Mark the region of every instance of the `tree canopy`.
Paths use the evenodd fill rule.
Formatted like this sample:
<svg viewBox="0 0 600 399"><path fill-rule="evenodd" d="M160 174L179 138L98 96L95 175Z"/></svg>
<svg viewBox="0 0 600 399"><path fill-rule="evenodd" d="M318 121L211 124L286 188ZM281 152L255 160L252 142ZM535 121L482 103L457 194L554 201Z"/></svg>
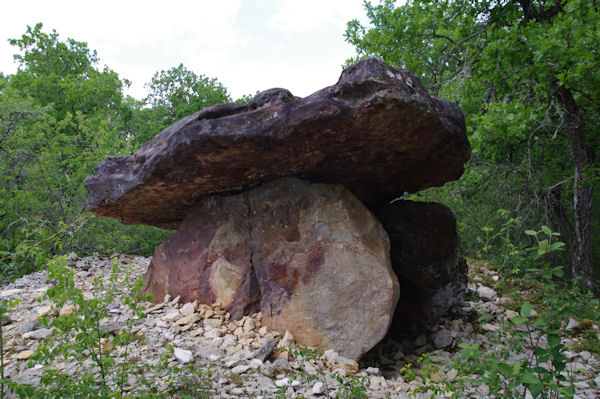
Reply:
<svg viewBox="0 0 600 399"><path fill-rule="evenodd" d="M599 209L593 188L598 182L599 170L597 156L600 140L598 125L600 121L600 76L596 72L600 66L600 14L597 7L584 0L411 0L398 8L393 0L385 0L376 5L367 1L365 7L372 26L362 26L357 20L349 21L346 33L347 40L356 47L357 57L378 57L391 64L409 68L419 76L431 92L458 102L466 116L473 153L473 158L465 175L454 191L444 194L461 200L463 223L471 223L466 229L479 231L481 220L488 224L493 216L492 208L514 209L524 224L554 222L570 245L572 270L584 285L590 288L594 286L592 252L598 241L598 228L591 223ZM596 260L600 254L596 249Z"/></svg>
<svg viewBox="0 0 600 399"><path fill-rule="evenodd" d="M93 167L107 156L128 155L175 120L209 105L231 101L226 89L217 80L198 75L181 65L166 71L157 72L149 85L151 95L145 100L136 100L123 94L129 82L107 67L99 67L98 53L89 49L86 43L70 39L62 41L56 31L45 32L41 23L28 28L21 38L9 40L19 53L14 56L19 65L18 71L10 75L0 75L0 226L0 269L5 278L23 274L42 264L51 254L73 250L83 253L99 252L134 252L148 255L170 233L147 227L122 225L114 220L94 217L83 210L87 195L82 181L92 173Z"/></svg>
<svg viewBox="0 0 600 399"><path fill-rule="evenodd" d="M422 198L434 198L450 205L457 214L465 248L473 253L483 245L490 228L501 234L508 210L522 229L548 224L558 226L569 247L573 274L591 289L600 256L600 226L593 223L599 210L598 201L600 130L600 55L600 13L595 3L583 0L411 0L399 7L394 0L383 0L378 3L364 2L370 24L364 27L357 20L349 21L345 39L356 47L356 58L378 57L391 64L412 69L432 93L458 102L466 116L473 156L461 181L420 194ZM86 193L81 182L105 156L128 155L171 123L204 107L232 100L223 84L180 65L156 73L147 85L149 97L139 100L124 95L129 82L107 67L99 67L99 56L84 43L73 39L61 40L57 32L45 32L40 23L10 42L15 48L19 70L13 74L0 74L0 264L10 269L9 265L36 264L24 260L38 257L37 265L55 252L77 250L84 253L117 251L149 254L156 244L169 233L142 227L121 226L117 221L92 217L83 210Z"/></svg>

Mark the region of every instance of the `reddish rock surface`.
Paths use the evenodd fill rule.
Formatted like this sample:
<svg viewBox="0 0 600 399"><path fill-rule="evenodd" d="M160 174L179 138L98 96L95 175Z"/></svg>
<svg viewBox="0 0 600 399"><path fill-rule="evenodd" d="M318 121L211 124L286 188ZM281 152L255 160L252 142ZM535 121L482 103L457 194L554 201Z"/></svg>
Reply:
<svg viewBox="0 0 600 399"><path fill-rule="evenodd" d="M232 317L239 318L245 314L251 314L260 310L260 291L251 262L252 249L248 244L250 240L247 203L242 196L212 196L197 204L184 220L177 232L169 238L156 249L152 260L144 277L146 281L146 291L154 294L155 300L161 301L167 293L174 297L181 294L181 302L191 302L195 300L207 304L219 303L231 313Z"/></svg>
<svg viewBox="0 0 600 399"><path fill-rule="evenodd" d="M416 77L408 70L395 68L370 58L345 69L337 83L300 100L284 89L273 89L259 94L247 104L227 104L214 106L187 117L168 128L140 148L134 156L107 158L94 169L94 176L86 178L85 185L89 193L87 208L99 215L117 218L127 224L144 224L176 229L195 203L204 196L217 193L228 194L239 192L280 177L295 176L312 181L344 185L364 202L391 199L405 192L413 192L459 178L470 153L463 116L457 105L429 95Z"/></svg>
<svg viewBox="0 0 600 399"><path fill-rule="evenodd" d="M263 323L279 331L290 330L298 342L326 349L334 349L343 356L357 359L382 339L388 330L399 295L398 281L391 268L388 237L380 224L357 198L341 185L312 184L293 178L282 178L235 196L212 196L203 198L183 222L178 232L158 247L146 275L147 289L161 299L164 294L179 295L186 301L198 300L209 304L220 302L235 318L261 307Z"/></svg>
<svg viewBox="0 0 600 399"><path fill-rule="evenodd" d="M397 201L391 204L382 204L371 209L388 234L391 245L391 257L393 269L398 277L402 294L395 312L392 328L392 332L406 333L421 332L432 325L457 301L462 297L467 285L467 266L461 250L460 243L456 228L456 220L450 209L441 204L409 201Z"/></svg>

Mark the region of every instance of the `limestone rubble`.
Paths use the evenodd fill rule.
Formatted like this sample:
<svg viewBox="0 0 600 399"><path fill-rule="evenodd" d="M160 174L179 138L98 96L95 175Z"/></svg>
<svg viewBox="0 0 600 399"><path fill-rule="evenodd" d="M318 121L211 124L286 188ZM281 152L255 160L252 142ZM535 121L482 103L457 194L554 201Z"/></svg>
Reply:
<svg viewBox="0 0 600 399"><path fill-rule="evenodd" d="M259 347L272 340L281 342L282 334L269 330L258 313L236 321L231 319L228 313L218 307L182 303L176 298L166 298L158 304L146 303L145 318L139 319L123 305L130 292L123 284L109 308L108 324L114 324L143 339L131 343L125 351L118 345L112 355L118 363L127 359L147 365L156 364L169 343L178 350L167 356L167 368L158 375L145 375L155 392L163 392L170 387L164 383L166 376L176 374L188 360L195 370L210 370L212 376L202 379L211 397L223 399L246 398L263 399L275 397L280 387L287 389L287 396L315 399L336 396L341 388L335 375L347 375L354 371L353 376L362 381L368 398L427 399L431 394L416 391L424 382L409 379L399 370L408 363L415 364L420 355L427 354L431 362L440 368L433 378L451 385L464 376L452 367L450 359L460 357L456 351L460 343L479 344L482 349L491 342L485 330L487 326L500 325L517 314L505 308L506 298L498 295L492 300L477 300L475 294L484 284L477 274L486 273L486 281L499 276L481 265L471 265L472 270L481 268L468 285L472 300L459 302L428 334L401 340L388 339L366 355L355 372L356 366L332 352L313 358L290 355L287 350L277 349L263 360ZM41 340L27 336L28 332L44 329L43 324L34 322L41 307L52 305L44 295L52 284L43 271L24 276L12 283L0 287L0 298L7 300L20 299L20 303L8 315L8 322L3 326L4 356L4 376L14 381L38 384L44 368L30 360ZM560 373L569 381L573 381L577 398L595 398L600 396L600 360L596 353L568 350L564 353L568 359L566 369ZM110 258L94 256L72 262L75 286L94 294L93 279L96 275L107 284L112 272ZM123 264L118 280L124 281L127 269L131 269L130 278L135 279L145 272L149 258L119 256ZM73 376L81 371L80 366L58 357L47 366ZM465 380L463 389L458 391L460 397L485 398L486 385L478 387ZM129 375L124 386L125 393L139 392L145 388L134 375ZM183 326L177 323L192 305L199 319ZM567 347L578 343L581 338L564 336L562 340ZM487 323L477 321L482 313L486 315ZM538 338L540 332L535 328L529 333ZM527 353L510 355L513 360ZM286 344L295 349L293 341Z"/></svg>

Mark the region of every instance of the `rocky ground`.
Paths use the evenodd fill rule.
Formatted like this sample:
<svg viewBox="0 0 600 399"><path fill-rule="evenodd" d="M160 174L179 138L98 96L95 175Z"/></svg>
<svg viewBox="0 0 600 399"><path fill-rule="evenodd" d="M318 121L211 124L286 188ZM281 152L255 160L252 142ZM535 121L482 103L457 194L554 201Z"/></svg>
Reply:
<svg viewBox="0 0 600 399"><path fill-rule="evenodd" d="M110 337L125 328L140 339L124 347L116 346L112 353L116 360L133 359L150 365L159 363L162 354L167 363L163 369L148 370L146 377L155 381L152 389L168 390L167 382L173 371L188 365L206 371L201 378L211 396L219 398L253 398L302 397L311 398L340 397L352 387L365 386L368 398L430 398L432 393L422 392L426 386L438 386L438 397L451 397L450 388L464 385L459 397L484 398L489 396L486 385L474 386L465 380L452 364L458 347L461 342L486 344L515 313L504 306L507 301L487 285L500 277L485 267L472 275L467 296L428 334L412 338L389 337L362 358L359 364L329 351L319 354L312 350L296 346L291 335L271 331L261 324L260 314L234 321L220 307L180 303L178 298L166 298L158 304L146 303L145 318L140 319L124 305L122 301L130 292L123 284L116 300L108 306L109 317L102 320L101 329L110 335L102 341L105 348L112 345ZM45 272L36 272L0 288L0 300L20 299L9 315L9 323L3 326L5 377L28 383L38 383L44 368L29 360L42 340L55 335L56 331L36 321L41 316L53 318L60 314L68 314L78 310L68 304L56 310L44 295L52 285ZM574 381L578 398L600 398L600 361L597 353L569 351L566 375ZM79 259L73 254L68 265L74 272L75 285L81 288L90 300L94 295L94 275L107 281L112 273L111 257L92 257ZM121 270L130 269L132 278L145 273L149 258L119 256ZM77 366L56 360L51 366L68 374L77 373ZM127 381L125 390L134 391L141 386L139 378L132 375ZM572 346L577 338L563 338L566 346Z"/></svg>

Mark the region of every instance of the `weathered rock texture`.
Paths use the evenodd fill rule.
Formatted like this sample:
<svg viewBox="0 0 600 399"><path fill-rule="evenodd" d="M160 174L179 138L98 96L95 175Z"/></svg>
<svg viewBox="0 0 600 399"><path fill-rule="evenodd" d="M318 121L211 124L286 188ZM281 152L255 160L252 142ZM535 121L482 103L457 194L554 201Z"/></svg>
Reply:
<svg viewBox="0 0 600 399"><path fill-rule="evenodd" d="M158 248L146 274L147 290L155 293L155 298L161 300L165 293L182 296L183 302L196 300L209 304L219 301L235 318L261 308L263 324L280 331L291 330L297 341L308 345L335 350L344 356L356 359L382 339L388 330L399 295L399 285L390 265L388 237L380 224L357 198L341 185L312 184L293 178L282 178L235 196L210 196L200 200L175 234Z"/></svg>
<svg viewBox="0 0 600 399"><path fill-rule="evenodd" d="M252 251L248 221L248 205L243 195L225 197L213 196L206 198L195 206L184 220L177 232L157 248L145 276L147 292L153 292L155 301L161 301L167 293L174 297L181 295L182 302L192 302L197 299L200 303L210 304L219 303L235 318L258 311L260 304L260 291L251 262Z"/></svg>
<svg viewBox="0 0 600 399"><path fill-rule="evenodd" d="M229 194L247 189L279 177L294 176L313 181L344 185L364 202L391 199L404 192L413 192L459 178L470 153L462 112L456 105L428 94L415 75L405 69L394 68L374 59L360 62L344 70L337 83L300 100L284 89L272 89L259 94L247 104L223 104L204 109L176 123L142 146L134 156L107 158L94 169L95 175L87 178L84 184L90 193L86 207L99 215L118 218L127 224L145 224L174 229L178 227L195 203L203 196L216 193Z"/></svg>
<svg viewBox="0 0 600 399"><path fill-rule="evenodd" d="M390 237L392 267L399 279L402 294L395 312L394 320L391 328L392 332L410 332L423 331L434 324L465 292L467 284L467 266L462 253L456 227L455 215L445 206L437 203L430 203L406 201L398 201L391 204L382 204L371 209Z"/></svg>

